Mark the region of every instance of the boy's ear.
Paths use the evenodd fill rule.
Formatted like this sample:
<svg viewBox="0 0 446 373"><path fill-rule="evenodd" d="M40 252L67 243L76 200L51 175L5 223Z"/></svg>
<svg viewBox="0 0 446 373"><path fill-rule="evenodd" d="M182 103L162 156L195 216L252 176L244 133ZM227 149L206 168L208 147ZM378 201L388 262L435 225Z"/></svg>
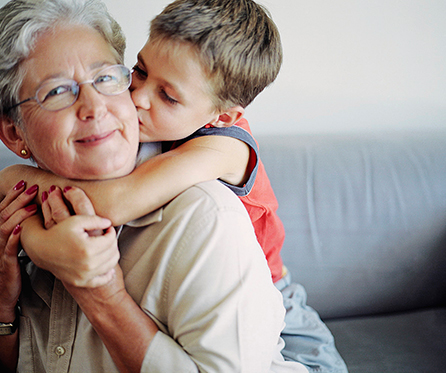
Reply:
<svg viewBox="0 0 446 373"><path fill-rule="evenodd" d="M215 127L229 127L233 125L237 122L243 117L244 113L244 108L240 106L235 106L230 108L224 112L219 114L215 121L208 123Z"/></svg>
<svg viewBox="0 0 446 373"><path fill-rule="evenodd" d="M31 157L31 153L24 140L23 131L15 125L9 118L5 117L0 117L0 140L12 151L17 155L22 158L27 159Z"/></svg>

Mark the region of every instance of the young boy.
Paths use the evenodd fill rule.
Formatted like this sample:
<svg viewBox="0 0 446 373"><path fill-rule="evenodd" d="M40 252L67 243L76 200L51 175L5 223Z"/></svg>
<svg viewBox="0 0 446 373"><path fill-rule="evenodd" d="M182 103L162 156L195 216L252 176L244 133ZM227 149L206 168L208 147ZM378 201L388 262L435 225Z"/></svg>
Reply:
<svg viewBox="0 0 446 373"><path fill-rule="evenodd" d="M243 118L244 110L264 88L275 80L282 62L282 51L279 32L264 8L250 0L179 0L170 4L152 21L149 39L138 55L138 61L134 67L132 97L138 112L141 143L141 159L153 146L147 142L163 141L163 153L140 164L131 175L117 180L90 183L59 179L30 168L19 167L20 177L39 184L43 190L54 184L63 187L74 185L83 188L94 203L97 214L108 218L116 225L138 218L161 206L189 187L197 183L218 178L238 195L249 213L259 242L266 256L273 280L282 291L290 284L280 256L284 235L283 226L276 213L277 202L262 163L259 159L256 142L252 137L248 122ZM299 324L298 320L285 320L291 327L284 336L287 345L300 344L306 339L313 342L284 352L286 357L303 363L319 371L342 372L347 370L334 347L332 336L319 319L316 313L308 307L299 305L299 311L305 312L308 324ZM305 302L305 293L302 287L296 287L286 302ZM48 192L42 193L43 208L50 208ZM140 204L144 199L139 197L148 193L154 198L148 203ZM6 177L14 183L11 174L6 173Z"/></svg>

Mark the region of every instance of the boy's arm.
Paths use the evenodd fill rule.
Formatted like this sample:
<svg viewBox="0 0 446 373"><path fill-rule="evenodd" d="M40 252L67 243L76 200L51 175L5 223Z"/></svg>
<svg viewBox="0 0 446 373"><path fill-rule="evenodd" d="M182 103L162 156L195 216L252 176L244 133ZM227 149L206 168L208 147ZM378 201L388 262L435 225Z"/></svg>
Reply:
<svg viewBox="0 0 446 373"><path fill-rule="evenodd" d="M15 164L0 171L0 199L2 199L10 189L20 181L24 180L28 186L36 184L39 185L39 190L42 192L48 190L53 185L65 186L70 185L70 181L54 174L43 170L36 167L22 164ZM41 192L37 197L35 198L40 202L40 198Z"/></svg>
<svg viewBox="0 0 446 373"><path fill-rule="evenodd" d="M4 190L23 179L30 185L38 183L40 191L48 190L52 185L56 185L63 189L67 186L76 186L81 188L93 202L97 215L110 219L115 226L122 224L140 217L162 206L191 186L201 182L219 178L233 185L240 185L244 183L249 175L248 165L250 154L250 147L240 140L225 136L203 136L188 141L175 149L150 159L137 168L130 174L122 178L100 181L85 181L65 179L31 166L19 165L11 166L1 172L0 176L0 193Z"/></svg>
<svg viewBox="0 0 446 373"><path fill-rule="evenodd" d="M248 165L250 154L250 147L241 141L227 136L205 136L190 140L177 148L152 158L137 167L131 174L119 179L107 180L95 185L99 188L91 195L92 190L88 187L80 186L92 200L98 215L107 217L116 225L122 224L144 215L164 205L186 189L198 183L216 179L221 179L233 185L243 185L249 175ZM97 196L104 200L99 202Z"/></svg>

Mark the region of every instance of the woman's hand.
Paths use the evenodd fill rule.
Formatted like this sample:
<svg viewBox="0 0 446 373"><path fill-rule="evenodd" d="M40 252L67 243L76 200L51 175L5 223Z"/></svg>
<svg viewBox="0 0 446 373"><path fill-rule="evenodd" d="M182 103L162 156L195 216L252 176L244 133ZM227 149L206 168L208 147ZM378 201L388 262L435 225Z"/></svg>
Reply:
<svg viewBox="0 0 446 373"><path fill-rule="evenodd" d="M64 189L63 195L70 203L74 212L81 215L69 216L69 212L62 200L62 195L59 189L53 189L43 205L43 209L47 225L52 226L47 232L51 233L63 226L68 222L73 221L73 226L82 228L71 237L66 237L65 245L72 241L75 243L86 242L85 248L74 246L69 252L68 257L78 250L81 254L79 259L69 260L65 264L68 268L77 267L82 274L85 268L79 268L79 264L85 258L90 258L92 263L103 265L99 270L84 271L91 279L84 283L77 281L68 281L64 278L60 277L66 289L76 301L102 340L120 371L140 371L145 354L152 339L158 330L156 325L131 297L127 292L125 288L122 270L118 264L119 254L115 232L109 221L104 219L109 225L105 233L101 231L106 227L83 224L77 224L77 219L86 222L90 219L102 219L97 217L90 201L83 191L74 187ZM107 245L99 245L98 241L113 238ZM95 231L100 236L90 236L91 229ZM98 250L97 255L91 253ZM103 247L103 252L97 249ZM89 274L96 274L93 278Z"/></svg>
<svg viewBox="0 0 446 373"><path fill-rule="evenodd" d="M43 200L42 209L47 229L39 234L41 244L34 242L24 242L27 253L36 265L51 272L65 284L77 287L96 287L108 283L113 277L115 272L114 268L119 260L119 251L117 245L116 233L109 220L96 216L94 209L90 201L83 191L77 188L66 188L63 196L59 188L51 188L50 193L43 193ZM71 206L67 206L63 197Z"/></svg>
<svg viewBox="0 0 446 373"><path fill-rule="evenodd" d="M35 197L38 189L36 185L29 188L25 191L25 183L21 181L7 193L5 197L0 203L0 318L3 322L8 321L5 318L15 317L15 307L17 303L21 289L21 284L20 269L18 260L19 242L21 228L20 224L26 219L35 214L37 210L37 205L30 204Z"/></svg>

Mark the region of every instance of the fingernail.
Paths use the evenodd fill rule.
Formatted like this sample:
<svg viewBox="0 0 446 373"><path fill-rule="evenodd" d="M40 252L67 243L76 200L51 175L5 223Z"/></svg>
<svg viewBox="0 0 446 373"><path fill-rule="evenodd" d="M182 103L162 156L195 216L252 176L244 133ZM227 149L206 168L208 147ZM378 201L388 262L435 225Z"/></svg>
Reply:
<svg viewBox="0 0 446 373"><path fill-rule="evenodd" d="M19 234L21 230L21 226L19 225L18 225L14 228L13 233L15 235Z"/></svg>
<svg viewBox="0 0 446 373"><path fill-rule="evenodd" d="M70 186L66 186L63 191L65 193L72 189L72 187Z"/></svg>
<svg viewBox="0 0 446 373"><path fill-rule="evenodd" d="M25 193L28 195L31 195L37 191L38 187L38 185L33 185L33 186L27 189Z"/></svg>
<svg viewBox="0 0 446 373"><path fill-rule="evenodd" d="M24 180L21 180L13 189L16 191L22 189L25 185L25 184Z"/></svg>
<svg viewBox="0 0 446 373"><path fill-rule="evenodd" d="M56 186L52 185L49 189L49 193L53 192L56 188Z"/></svg>
<svg viewBox="0 0 446 373"><path fill-rule="evenodd" d="M32 204L33 205L26 206L25 209L27 212L35 212L37 210L37 206L36 204Z"/></svg>
<svg viewBox="0 0 446 373"><path fill-rule="evenodd" d="M41 199L42 199L42 203L44 203L48 198L48 192L44 191L42 194Z"/></svg>

